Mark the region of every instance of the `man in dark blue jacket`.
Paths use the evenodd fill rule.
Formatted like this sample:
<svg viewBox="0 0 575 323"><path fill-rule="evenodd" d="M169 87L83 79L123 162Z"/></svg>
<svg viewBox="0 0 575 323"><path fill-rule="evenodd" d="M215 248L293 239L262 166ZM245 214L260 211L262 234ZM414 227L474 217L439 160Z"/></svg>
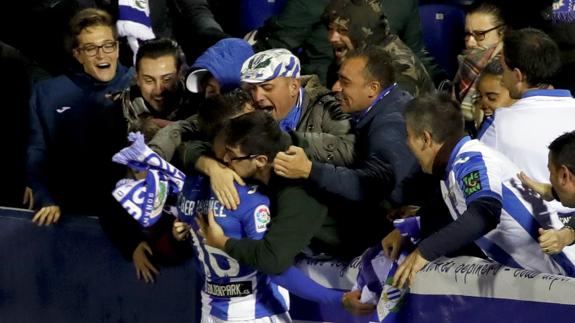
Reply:
<svg viewBox="0 0 575 323"><path fill-rule="evenodd" d="M404 121L402 114L404 107L413 98L407 92L400 90L395 82L394 72L389 55L377 47L350 53L339 70L339 78L333 88L337 92L342 111L352 115L352 125L356 136L354 164L348 167L338 166L309 160L301 148L293 146L285 153L279 153L274 161L276 174L290 178L306 178L310 184L329 196L336 197L329 200L331 210L337 204L344 222L346 218L350 223L349 230L362 230L366 241L376 242L386 232L383 227L385 215L380 208L385 202L395 206L413 202L408 195L404 186L405 179L417 171L417 164L407 147ZM362 217L352 217L351 214L362 214Z"/></svg>
<svg viewBox="0 0 575 323"><path fill-rule="evenodd" d="M72 52L79 65L70 73L40 82L34 87L31 99L31 130L28 149L27 174L27 183L34 195L30 207L39 209L32 220L40 225L49 225L58 221L61 210L85 214L97 214L111 206L111 191L114 187L115 181L121 177L125 171L121 166L115 166L111 161L111 155L125 145L126 128L120 107L113 104L106 94L122 89L129 85L134 72L118 64L118 45L115 25L110 15L102 10L89 8L78 12L71 20Z"/></svg>

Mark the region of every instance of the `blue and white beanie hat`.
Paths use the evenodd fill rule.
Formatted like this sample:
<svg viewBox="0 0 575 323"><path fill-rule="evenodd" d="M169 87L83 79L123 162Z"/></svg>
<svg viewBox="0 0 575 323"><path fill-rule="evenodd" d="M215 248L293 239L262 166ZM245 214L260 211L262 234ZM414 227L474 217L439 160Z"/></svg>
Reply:
<svg viewBox="0 0 575 323"><path fill-rule="evenodd" d="M285 77L298 78L300 75L300 64L299 59L288 50L284 49L271 49L265 51L259 52L253 55L243 63L241 71L241 81L248 83L259 83L271 80L280 77Z"/></svg>

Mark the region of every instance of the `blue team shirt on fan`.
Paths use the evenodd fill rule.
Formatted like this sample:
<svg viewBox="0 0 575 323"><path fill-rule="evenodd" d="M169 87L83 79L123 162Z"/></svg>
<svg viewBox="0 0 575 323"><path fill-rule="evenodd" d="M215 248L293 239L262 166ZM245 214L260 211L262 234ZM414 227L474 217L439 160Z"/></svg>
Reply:
<svg viewBox="0 0 575 323"><path fill-rule="evenodd" d="M191 235L200 272L204 278L204 287L202 291L202 311L223 320L251 320L286 312L288 308L288 295L286 290L271 282L268 276L253 269L242 265L221 250L205 245L198 235L199 228L195 220L196 217L207 215L208 209L212 211L216 221L222 228L226 236L238 239L247 238L257 240L263 238L270 220L269 200L266 196L259 192L257 186L246 186L236 185L241 202L236 210L228 210L217 200L210 187L209 177L198 175L187 177L183 189L178 198L178 217L183 221L191 225Z"/></svg>
<svg viewBox="0 0 575 323"><path fill-rule="evenodd" d="M469 205L479 198L491 198L501 202L502 208L498 218L498 226L474 242L491 258L508 266L543 272L574 276L575 270L572 251L567 248L555 255L548 255L542 252L538 239L538 228L551 229L560 229L562 225L556 211L549 204L533 194L521 184L516 175L521 171L507 157L476 140L465 137L459 141L452 151L445 178L440 182L444 200L454 220L464 215Z"/></svg>

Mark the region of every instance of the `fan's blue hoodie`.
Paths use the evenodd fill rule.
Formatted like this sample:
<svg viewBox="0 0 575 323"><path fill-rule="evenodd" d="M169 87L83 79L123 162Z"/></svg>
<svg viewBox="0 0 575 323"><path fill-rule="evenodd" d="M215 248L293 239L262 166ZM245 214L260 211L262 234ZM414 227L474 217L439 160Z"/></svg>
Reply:
<svg viewBox="0 0 575 323"><path fill-rule="evenodd" d="M226 92L240 86L240 78L242 63L254 54L252 47L244 40L237 38L226 38L219 41L211 47L206 50L192 65L192 69L205 69L209 71L220 84L222 92Z"/></svg>

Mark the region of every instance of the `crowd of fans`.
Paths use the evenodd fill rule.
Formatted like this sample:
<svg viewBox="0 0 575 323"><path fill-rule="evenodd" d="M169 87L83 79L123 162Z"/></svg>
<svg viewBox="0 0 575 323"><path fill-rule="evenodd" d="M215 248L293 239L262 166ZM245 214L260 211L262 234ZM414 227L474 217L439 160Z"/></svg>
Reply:
<svg viewBox="0 0 575 323"><path fill-rule="evenodd" d="M21 206L22 196L37 225L56 225L60 218L77 214L98 216L104 231L128 260L133 261L138 278L153 283L161 264L177 265L195 256L205 280L202 297L205 322L267 318L290 322L287 297L277 285L307 299L343 307L355 314L367 314L374 310L357 289L343 294L323 288L292 266L297 256L348 261L374 246L393 261L404 251L393 282L397 289L414 282L418 270L441 256L471 255L490 259L507 266L575 277L575 217L575 103L572 70L575 41L575 10L560 1L540 1L522 8L531 21L520 21L517 10L501 1L475 1L465 6L465 50L458 56L459 68L448 89L435 87L447 77L424 48L416 1L374 0L287 1L283 11L243 39L235 37L213 14L207 1L191 0L165 1L78 1L70 14L67 42L71 59L64 70L62 56L52 65L27 57L27 46L0 42L1 67L15 92L7 95L12 117L7 149L14 154L0 202L7 206ZM405 234L395 219L417 219L417 230Z"/></svg>

